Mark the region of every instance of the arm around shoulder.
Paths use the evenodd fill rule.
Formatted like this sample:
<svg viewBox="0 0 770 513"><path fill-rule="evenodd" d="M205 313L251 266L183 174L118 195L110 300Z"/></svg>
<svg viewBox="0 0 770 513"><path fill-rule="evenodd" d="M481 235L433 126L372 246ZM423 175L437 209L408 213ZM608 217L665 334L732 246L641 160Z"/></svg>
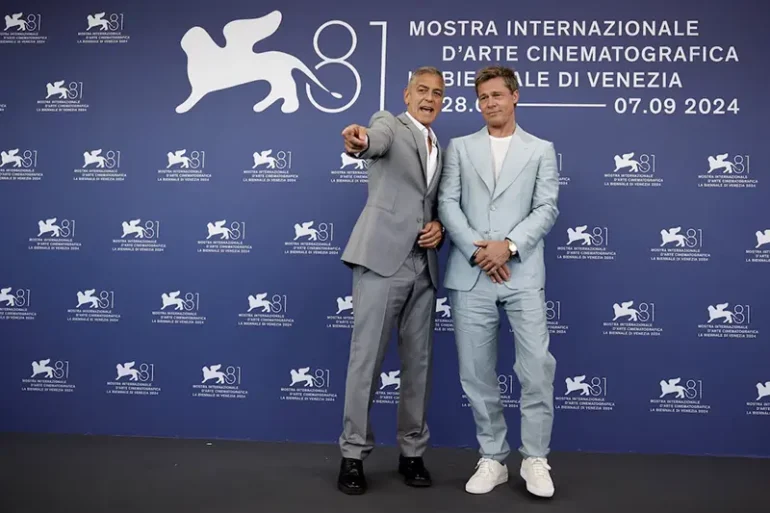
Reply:
<svg viewBox="0 0 770 513"><path fill-rule="evenodd" d="M541 155L532 199L532 206L529 215L518 224L507 236L516 246L518 251L517 255L521 259L525 259L529 253L548 233L554 225L559 213L557 204L559 189L559 176L556 153L552 142L545 142L545 147Z"/></svg>

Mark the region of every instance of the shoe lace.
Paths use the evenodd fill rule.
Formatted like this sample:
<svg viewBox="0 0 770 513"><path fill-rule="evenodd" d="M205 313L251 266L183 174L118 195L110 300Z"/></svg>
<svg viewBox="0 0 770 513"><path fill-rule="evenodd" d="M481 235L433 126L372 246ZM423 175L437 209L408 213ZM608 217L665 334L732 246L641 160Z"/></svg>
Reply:
<svg viewBox="0 0 770 513"><path fill-rule="evenodd" d="M548 477L548 471L552 469L548 464L546 460L542 458L532 458L532 469L535 474L540 477Z"/></svg>
<svg viewBox="0 0 770 513"><path fill-rule="evenodd" d="M485 476L491 474L492 470L491 469L491 460L489 459L483 458L478 461L476 468L479 475L483 475Z"/></svg>

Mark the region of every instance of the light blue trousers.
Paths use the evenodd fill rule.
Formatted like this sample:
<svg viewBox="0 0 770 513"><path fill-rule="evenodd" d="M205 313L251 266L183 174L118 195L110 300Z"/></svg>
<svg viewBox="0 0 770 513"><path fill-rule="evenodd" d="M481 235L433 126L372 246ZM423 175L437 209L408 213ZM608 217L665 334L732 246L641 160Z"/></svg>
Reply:
<svg viewBox="0 0 770 513"><path fill-rule="evenodd" d="M453 290L449 291L459 362L461 384L472 409L481 456L503 462L511 452L507 439L507 425L504 417L498 382L497 360L500 319L499 307L503 308L513 329L515 348L515 362L513 369L520 384L521 445L518 451L525 457L545 457L549 454L554 412L553 403L556 360L549 350L549 335L546 317L545 295L542 289L512 290L501 284L495 284L483 273L473 289L467 292Z"/></svg>

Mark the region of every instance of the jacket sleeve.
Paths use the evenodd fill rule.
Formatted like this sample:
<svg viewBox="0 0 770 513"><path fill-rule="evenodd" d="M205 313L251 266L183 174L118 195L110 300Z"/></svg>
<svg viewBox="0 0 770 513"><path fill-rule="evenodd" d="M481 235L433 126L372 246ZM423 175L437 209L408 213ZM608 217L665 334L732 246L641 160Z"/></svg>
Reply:
<svg viewBox="0 0 770 513"><path fill-rule="evenodd" d="M367 131L367 140L368 146L364 151L351 155L357 158L364 159L371 159L380 157L388 152L393 142L395 135L395 127L396 119L389 111L378 111L371 117Z"/></svg>
<svg viewBox="0 0 770 513"><path fill-rule="evenodd" d="M439 218L446 230L453 243L473 265L472 256L478 248L473 242L484 240L482 236L474 229L470 225L461 207L461 190L462 192L460 161L458 149L458 143L456 139L452 139L448 145L442 171L442 176L439 188L439 198L438 205Z"/></svg>
<svg viewBox="0 0 770 513"><path fill-rule="evenodd" d="M556 155L553 143L549 142L539 161L530 213L519 223L513 229L506 237L512 241L517 247L517 256L521 261L525 260L536 244L546 236L553 226L559 213L557 204L559 189L559 176Z"/></svg>

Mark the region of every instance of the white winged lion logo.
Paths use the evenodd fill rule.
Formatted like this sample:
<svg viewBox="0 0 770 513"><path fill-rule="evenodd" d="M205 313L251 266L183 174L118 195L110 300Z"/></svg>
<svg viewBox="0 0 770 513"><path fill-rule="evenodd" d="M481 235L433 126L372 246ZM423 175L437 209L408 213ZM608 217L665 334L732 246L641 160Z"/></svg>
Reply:
<svg viewBox="0 0 770 513"><path fill-rule="evenodd" d="M292 113L298 110L299 104L296 82L292 76L293 69L300 70L318 86L336 98L343 97L338 93L329 91L306 65L293 55L278 51L253 52L255 44L276 32L282 20L282 13L276 10L260 18L235 20L226 24L223 29L226 42L224 47L218 46L204 28L196 26L188 30L181 40L181 47L187 56L187 73L191 91L187 99L175 108L177 113L186 113L210 93L258 81L267 81L271 87L268 96L253 106L254 112L262 112L275 102L282 100L281 112Z"/></svg>

